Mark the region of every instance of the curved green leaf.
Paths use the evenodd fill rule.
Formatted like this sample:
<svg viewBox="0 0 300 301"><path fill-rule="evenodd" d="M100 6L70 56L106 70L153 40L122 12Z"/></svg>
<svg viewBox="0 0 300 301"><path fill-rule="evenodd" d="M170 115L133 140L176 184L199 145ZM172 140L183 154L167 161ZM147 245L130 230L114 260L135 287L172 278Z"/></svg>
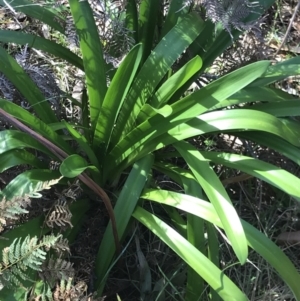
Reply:
<svg viewBox="0 0 300 301"><path fill-rule="evenodd" d="M115 74L104 99L100 114L97 121L97 124L94 136L94 144L99 147L103 148L102 154L104 155L108 147L110 140L111 135L114 129L114 125L119 114L120 109L123 104L124 100L131 85L135 75L138 67L141 60L142 52L142 45L138 44L128 54L123 61Z"/></svg>
<svg viewBox="0 0 300 301"><path fill-rule="evenodd" d="M0 41L7 43L13 43L21 45L27 45L32 48L38 49L53 55L62 59L68 62L74 66L79 68L83 71L83 63L81 58L80 58L68 49L58 44L46 39L40 37L35 35L25 33L20 31L4 30L0 30Z"/></svg>
<svg viewBox="0 0 300 301"><path fill-rule="evenodd" d="M250 247L262 256L270 265L274 267L282 278L289 286L293 292L296 298L300 300L300 292L299 287L300 279L300 275L297 270L288 257L284 254L282 250L278 247L262 233L252 226L243 220L242 219L242 224ZM141 196L141 198L169 205L198 216L222 228L222 224L212 204L206 201L190 196L173 192L161 190L146 190Z"/></svg>
<svg viewBox="0 0 300 301"><path fill-rule="evenodd" d="M293 58L286 60L285 60L274 65L271 65L263 75L252 83L250 85L251 87L264 86L268 85L277 81L279 81L291 76L299 75L300 73L300 58L298 57L293 57Z"/></svg>
<svg viewBox="0 0 300 301"><path fill-rule="evenodd" d="M10 150L17 149L15 148L21 149L26 147L35 149L43 152L53 158L53 154L48 149L35 139L33 138L29 135L25 133L15 130L3 130L5 131L0 131L0 154L2 154Z"/></svg>
<svg viewBox="0 0 300 301"><path fill-rule="evenodd" d="M0 99L0 108L4 109L8 113L13 116L32 129L36 132L47 138L49 140L68 153L72 153L73 151L71 147L66 143L64 139L60 136L51 128L50 124L46 124L26 110L8 100Z"/></svg>
<svg viewBox="0 0 300 301"><path fill-rule="evenodd" d="M99 162L97 158L97 157L88 143L85 137L82 135L71 126L71 124L66 121L63 121L63 123L65 126L65 127L76 141L79 145L80 149L85 152L89 159L91 163L92 164L98 168L99 168Z"/></svg>
<svg viewBox="0 0 300 301"><path fill-rule="evenodd" d="M300 165L300 158L299 154L300 152L300 148L296 147L285 140L284 139L274 135L268 133L254 132L248 131L250 132L237 133L233 133L233 135L236 135L242 138L254 141L262 145L268 146L270 148L279 152L299 165Z"/></svg>
<svg viewBox="0 0 300 301"><path fill-rule="evenodd" d="M134 128L136 119L142 107L147 102L154 92L157 86L176 60L186 48L198 35L202 28L197 16L187 15L164 37L152 52L142 67L133 84L120 113L113 137L113 145L119 142L120 137L124 137L130 131ZM194 26L191 26L191 21Z"/></svg>
<svg viewBox="0 0 300 301"><path fill-rule="evenodd" d="M201 153L205 159L210 160L216 163L225 165L225 166L243 171L244 172L260 179L274 186L287 193L300 202L300 180L299 178L284 170L271 164L265 162L254 158L240 155L226 153L206 152L201 152Z"/></svg>
<svg viewBox="0 0 300 301"><path fill-rule="evenodd" d="M196 72L200 70L202 65L202 61L200 57L196 56L187 63L179 70L166 81L162 85L157 91L154 96L151 100L150 103L154 108L158 108L162 106L167 103L169 99L181 86L185 84L188 79L193 76Z"/></svg>
<svg viewBox="0 0 300 301"><path fill-rule="evenodd" d="M156 114L138 126L132 131L112 149L106 162L105 171L109 170L112 175L116 171L112 170L116 167L131 154L133 158L139 153L146 143L153 148L149 151L160 148L163 141L168 138L173 139L172 142L181 140L177 138L185 127L184 123L205 112L218 103L226 99L250 83L263 73L264 73L270 62L263 61L249 65L231 73L219 79L196 92L178 101L171 106L173 111L171 115L165 118L159 114ZM194 135L189 135L189 131L192 127L185 131L188 137L198 135L198 133ZM167 132L173 129L172 135ZM161 137L164 133L166 137ZM194 130L197 131L197 125ZM158 138L154 140L157 136Z"/></svg>
<svg viewBox="0 0 300 301"><path fill-rule="evenodd" d="M87 1L69 0L70 7L77 33L79 38L85 73L86 82L90 105L90 119L92 127L92 133L94 133L102 104L107 90L106 79L106 65L104 61L102 47L94 19L92 10Z"/></svg>
<svg viewBox="0 0 300 301"><path fill-rule="evenodd" d="M26 73L19 65L14 58L7 53L1 46L0 48L0 59L1 63L0 66L0 70L14 85L21 93L31 105L41 119L46 123L56 122L57 119L53 111L43 95L37 86Z"/></svg>
<svg viewBox="0 0 300 301"><path fill-rule="evenodd" d="M186 162L197 180L205 192L209 200L213 205L224 227L226 233L238 258L243 265L246 262L248 255L247 241L238 215L224 187L218 177L198 150L190 144L185 142L179 142L173 145L179 152L182 157Z"/></svg>
<svg viewBox="0 0 300 301"><path fill-rule="evenodd" d="M178 126L173 128L167 133L150 141L140 142L140 145L137 144L137 149L131 148L128 152L133 151L123 164L126 166L133 160L148 153L161 148L167 145L195 136L214 132L216 133L223 132L256 130L274 134L297 146L300 146L300 127L297 127L297 123L290 126L283 120L277 118L269 114L253 110L240 109L238 110L232 110L211 112L202 115Z"/></svg>
<svg viewBox="0 0 300 301"><path fill-rule="evenodd" d="M58 11L53 8L48 8L44 5L43 5L36 3L31 2L33 1L19 0L14 0L8 2L11 7L15 10L23 13L33 18L41 21L42 22L47 24L54 29L64 34L64 30L59 21L63 21L62 17L60 16ZM2 7L6 7L6 1L2 0L0 0L0 6Z"/></svg>
<svg viewBox="0 0 300 301"><path fill-rule="evenodd" d="M18 165L25 164L38 168L43 169L48 167L47 164L38 159L34 155L30 153L25 150L21 149L15 150L17 149L12 149L14 150L7 151L4 153L0 155L0 173L1 173L10 168Z"/></svg>
<svg viewBox="0 0 300 301"><path fill-rule="evenodd" d="M280 117L299 116L300 116L300 106L299 99L294 99L290 100L287 100L283 102L275 102L263 104L257 104L252 106L251 109L252 109L270 114L274 116Z"/></svg>
<svg viewBox="0 0 300 301"><path fill-rule="evenodd" d="M157 217L138 206L137 209L133 212L133 216L144 225L148 228L173 250L176 253L206 281L225 301L247 301L248 299L232 281L220 270L205 256L200 252L196 248L173 229Z"/></svg>
<svg viewBox="0 0 300 301"><path fill-rule="evenodd" d="M132 169L127 179L119 196L114 209L117 225L117 231L119 234L121 240L123 238L133 212L136 207L138 201L147 181L148 175L153 163L153 156L149 155L134 164ZM97 291L99 295L102 295L102 291L105 283L105 280L109 272L109 268L115 252L115 244L113 239L111 223L110 221L105 232L99 249L97 255L95 269L97 277Z"/></svg>

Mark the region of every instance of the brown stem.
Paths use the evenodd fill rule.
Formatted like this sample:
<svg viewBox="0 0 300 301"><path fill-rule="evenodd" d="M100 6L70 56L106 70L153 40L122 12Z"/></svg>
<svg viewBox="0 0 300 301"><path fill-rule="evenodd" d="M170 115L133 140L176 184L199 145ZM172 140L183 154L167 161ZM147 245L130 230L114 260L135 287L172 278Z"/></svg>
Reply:
<svg viewBox="0 0 300 301"><path fill-rule="evenodd" d="M109 215L111 221L113 234L116 247L117 256L119 255L121 250L118 235L115 216L110 200L108 196L105 191L92 180L86 173L82 173L82 174L78 176L79 179L99 196L101 197L104 203ZM47 139L41 135L37 133L9 114L0 108L0 115L1 115L14 126L22 131L27 133L45 146L57 157L62 161L69 156L67 153Z"/></svg>

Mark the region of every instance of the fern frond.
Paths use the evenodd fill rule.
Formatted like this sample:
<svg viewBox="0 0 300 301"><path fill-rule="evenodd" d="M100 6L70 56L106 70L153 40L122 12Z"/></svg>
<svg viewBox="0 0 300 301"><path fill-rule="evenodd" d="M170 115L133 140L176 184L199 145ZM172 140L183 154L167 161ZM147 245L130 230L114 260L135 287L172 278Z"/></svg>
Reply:
<svg viewBox="0 0 300 301"><path fill-rule="evenodd" d="M2 262L0 266L0 284L4 284L5 286L14 285L22 285L22 280L30 280L28 277L26 272L28 268L30 268L37 271L41 271L41 267L46 258L46 253L45 249L48 249L53 246L60 237L61 236L47 235L49 236L44 236L39 242L37 237L30 238L28 235L22 242L22 238L16 238L9 247L4 248L2 251Z"/></svg>
<svg viewBox="0 0 300 301"><path fill-rule="evenodd" d="M67 238L63 238L62 235L57 241L53 247L52 247L57 253L61 255L61 254L66 253L70 254L70 251L69 242Z"/></svg>
<svg viewBox="0 0 300 301"><path fill-rule="evenodd" d="M39 274L42 280L46 281L50 286L50 287L54 287L55 283L58 281L64 280L68 280L69 278L73 278L75 273L72 263L60 258L55 258L51 257L48 261L44 263L42 267L42 271Z"/></svg>
<svg viewBox="0 0 300 301"><path fill-rule="evenodd" d="M11 200L7 200L5 196L3 197L0 196L0 232L4 230L3 226L6 226L6 220L9 219L13 220L18 218L17 215L24 214L28 213L29 212L25 209L29 204L30 206L30 200L28 196L22 197L17 196L15 197Z"/></svg>
<svg viewBox="0 0 300 301"><path fill-rule="evenodd" d="M55 204L57 205L54 205L53 209L47 217L46 220L46 225L51 228L53 228L56 226L63 228L66 228L67 225L71 226L69 227L73 227L73 225L71 223L71 219L72 215L68 207L68 206L65 201L65 204L61 205Z"/></svg>
<svg viewBox="0 0 300 301"><path fill-rule="evenodd" d="M39 198L43 196L38 192L41 191L51 189L53 185L57 184L61 179L62 177L57 178L59 179L54 179L47 181L41 181L37 183L36 183L31 192L29 196L29 197L34 198Z"/></svg>

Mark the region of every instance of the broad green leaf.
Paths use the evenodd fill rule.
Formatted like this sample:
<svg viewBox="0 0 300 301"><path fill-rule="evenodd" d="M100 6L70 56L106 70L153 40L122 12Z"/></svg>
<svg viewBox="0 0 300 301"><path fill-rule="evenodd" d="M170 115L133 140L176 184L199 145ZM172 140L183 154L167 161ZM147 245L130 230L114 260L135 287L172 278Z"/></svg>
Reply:
<svg viewBox="0 0 300 301"><path fill-rule="evenodd" d="M15 177L12 181L8 183L6 187L3 189L2 194L9 200L13 199L14 196L21 196L28 195L32 197L38 197L42 196L37 192L46 189L50 189L52 185L56 184L60 180L61 176L59 172L50 170L40 169L32 169L34 170L29 170L22 173Z"/></svg>
<svg viewBox="0 0 300 301"><path fill-rule="evenodd" d="M35 35L25 33L20 31L4 30L0 30L0 41L7 43L13 43L21 45L27 45L32 48L38 49L53 55L64 60L68 62L74 66L79 68L83 71L83 64L82 59L66 48L58 44L46 39L40 37Z"/></svg>
<svg viewBox="0 0 300 301"><path fill-rule="evenodd" d="M1 46L0 49L0 60L1 62L0 67L0 71L7 77L26 99L41 119L46 123L56 122L57 119L53 111L43 95L39 89L36 85L20 66L13 57L8 54Z"/></svg>
<svg viewBox="0 0 300 301"><path fill-rule="evenodd" d="M0 155L0 173L1 173L10 168L16 166L23 164L27 164L34 167L38 168L43 169L48 167L47 164L38 159L36 156L30 153L23 149L13 149L11 150L6 152Z"/></svg>
<svg viewBox="0 0 300 301"><path fill-rule="evenodd" d="M109 170L110 174L114 174L114 168L122 168L120 163L126 159L125 166L130 162L127 158L131 153L133 159L145 147L147 147L146 151L151 148L150 152L162 146L161 144L166 138L158 137L164 134L171 139L173 139L171 143L178 141L177 137L182 131L184 123L207 111L213 106L226 99L250 83L263 73L264 73L270 62L263 61L246 66L223 77L192 94L178 101L171 106L173 111L171 115L165 118L159 114L156 114L141 124L133 130L121 141L112 150L106 162L105 171ZM171 135L167 132L171 130L175 131ZM157 137L156 141L150 141ZM190 137L195 135L186 135ZM196 126L195 131L198 130Z"/></svg>
<svg viewBox="0 0 300 301"><path fill-rule="evenodd" d="M68 156L61 164L59 170L62 176L69 178L73 178L78 176L88 168L93 170L94 172L99 173L99 172L96 167L92 166L89 166L85 159L77 154L75 154Z"/></svg>
<svg viewBox="0 0 300 301"><path fill-rule="evenodd" d="M139 207L132 213L135 218L149 229L165 243L206 281L225 301L245 301L249 300L232 281L220 270L205 256L200 252L196 248L173 229L154 215Z"/></svg>
<svg viewBox="0 0 300 301"><path fill-rule="evenodd" d="M264 74L250 85L250 86L254 87L261 86L265 86L278 81L282 80L290 76L300 75L300 59L299 57L295 57L288 60L283 60L285 61L270 66Z"/></svg>
<svg viewBox="0 0 300 301"><path fill-rule="evenodd" d="M0 108L4 109L8 113L16 118L23 123L28 126L36 132L47 138L50 141L68 153L72 153L73 151L71 147L66 143L62 137L55 133L55 129L51 128L50 124L46 124L42 121L26 110L8 100L0 99ZM63 126L59 129L64 128Z"/></svg>
<svg viewBox="0 0 300 301"><path fill-rule="evenodd" d="M153 156L149 155L134 164L132 169L127 179L119 196L114 209L117 225L117 229L120 239L124 238L124 235L130 220L132 213L135 209L141 193L144 188L149 173L153 163ZM95 268L97 279L97 293L101 295L110 267L115 251L115 246L112 233L111 221L105 231L96 259Z"/></svg>
<svg viewBox="0 0 300 301"><path fill-rule="evenodd" d="M90 119L93 133L94 133L102 104L107 90L106 81L106 65L104 61L102 47L99 37L96 25L94 20L93 13L89 5L88 1L69 0L71 11L76 29L79 39L81 52L83 57L83 61L88 95L89 95L90 113Z"/></svg>
<svg viewBox="0 0 300 301"><path fill-rule="evenodd" d="M282 278L289 286L293 292L296 298L300 300L300 292L299 287L300 279L300 275L297 270L288 257L284 254L282 250L278 247L262 233L252 226L243 220L241 220L248 242L249 246L263 257L270 265L274 267ZM223 228L222 224L212 204L206 201L190 196L174 192L159 190L147 190L142 194L142 198L176 207L177 208L198 216L219 227Z"/></svg>
<svg viewBox="0 0 300 301"><path fill-rule="evenodd" d="M4 131L0 131L0 155L10 150L17 149L21 149L26 147L35 149L40 151L50 156L50 157L53 156L52 152L46 147L36 140L29 135L20 131L14 130L2 130Z"/></svg>
<svg viewBox="0 0 300 301"><path fill-rule="evenodd" d="M206 161L200 152L190 144L185 142L177 142L174 146L186 162L206 194L209 200L213 205L224 227L225 232L227 235L238 258L243 265L246 262L248 255L247 241L238 215L224 187L216 174Z"/></svg>
<svg viewBox="0 0 300 301"><path fill-rule="evenodd" d="M24 13L24 14L40 21L47 24L54 29L64 34L64 30L59 21L63 21L62 17L59 15L58 11L51 7L46 7L46 5L44 4L33 3L32 1L20 0L15 0L7 2L8 1L0 0L0 6L3 7L7 7L7 3L15 10Z"/></svg>
<svg viewBox="0 0 300 301"><path fill-rule="evenodd" d="M287 193L300 202L300 179L292 174L280 168L266 162L250 157L239 155L227 153L205 152L201 152L201 153L205 159L213 161L215 163L222 164L228 167L232 168L237 169L260 179L274 186Z"/></svg>
<svg viewBox="0 0 300 301"><path fill-rule="evenodd" d="M202 61L200 57L196 56L187 63L179 70L165 82L162 85L157 91L152 99L150 103L154 108L158 108L167 103L170 97L191 77L198 71L199 71L202 65Z"/></svg>
<svg viewBox="0 0 300 301"><path fill-rule="evenodd" d="M160 42L152 52L142 67L133 84L125 101L119 116L114 133L113 140L113 145L119 142L120 137L123 137L135 127L136 119L143 105L147 102L154 92L157 86L173 64L186 48L198 35L201 29L201 24L195 16L188 15L180 21ZM193 22L194 26L190 26L191 22Z"/></svg>
<svg viewBox="0 0 300 301"><path fill-rule="evenodd" d="M124 100L131 85L138 68L139 64L141 60L142 52L142 45L138 44L132 49L123 61L115 74L104 99L100 114L98 118L94 139L94 144L96 144L98 148L102 149L102 155L104 156L108 147L110 140L111 135L113 131L116 120L119 114L120 109L123 104Z"/></svg>

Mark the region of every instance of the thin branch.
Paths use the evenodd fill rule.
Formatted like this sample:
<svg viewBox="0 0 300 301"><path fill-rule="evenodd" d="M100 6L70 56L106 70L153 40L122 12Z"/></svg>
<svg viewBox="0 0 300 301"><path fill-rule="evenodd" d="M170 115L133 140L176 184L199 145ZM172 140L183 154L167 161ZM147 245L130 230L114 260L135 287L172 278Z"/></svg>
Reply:
<svg viewBox="0 0 300 301"><path fill-rule="evenodd" d="M273 55L275 56L277 55L285 43L287 39L288 35L289 34L293 23L300 6L300 0L298 0L298 2L293 14L293 15L290 21L289 25L282 41L280 45L277 49L276 53Z"/></svg>

